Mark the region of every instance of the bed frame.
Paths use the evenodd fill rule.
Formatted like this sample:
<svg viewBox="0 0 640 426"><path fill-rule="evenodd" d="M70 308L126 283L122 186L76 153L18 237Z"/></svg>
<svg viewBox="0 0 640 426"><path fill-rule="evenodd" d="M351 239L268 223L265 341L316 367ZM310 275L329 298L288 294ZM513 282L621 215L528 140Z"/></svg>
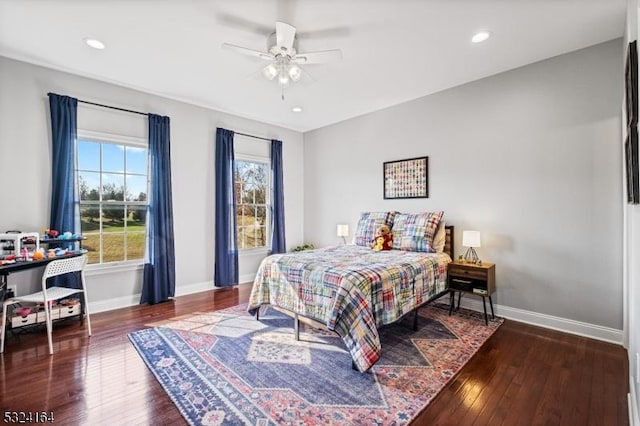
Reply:
<svg viewBox="0 0 640 426"><path fill-rule="evenodd" d="M323 324L299 314L289 311L279 307L273 307L278 310L294 318L294 330L295 340L299 342L300 319L315 326L319 325L323 327L325 326ZM403 318L412 313L413 315L412 329L417 332L418 328L418 310L422 307L432 302L449 293L448 287L445 290L433 296L415 308L397 321L395 322L400 322ZM443 251L449 255L453 261L454 257L454 225L445 225L445 245ZM352 359L352 369L358 371L354 361ZM259 320L259 313L260 309L256 309L256 320Z"/></svg>

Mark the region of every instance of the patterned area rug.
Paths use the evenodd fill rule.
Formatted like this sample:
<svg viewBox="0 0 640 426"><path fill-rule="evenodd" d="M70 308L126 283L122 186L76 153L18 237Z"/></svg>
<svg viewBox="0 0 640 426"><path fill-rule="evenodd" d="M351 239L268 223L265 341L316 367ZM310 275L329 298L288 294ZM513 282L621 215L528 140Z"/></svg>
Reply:
<svg viewBox="0 0 640 426"><path fill-rule="evenodd" d="M370 371L363 374L352 369L350 356L337 334L301 324L300 341L294 340L293 319L273 308L263 307L258 321L246 313L246 305L208 313L197 313L156 324L151 328L131 333L129 337L142 358L177 406L190 425L270 425L279 424L312 425L405 425L415 418L500 326L502 320L497 318L485 326L483 314L462 309L449 317L448 305L434 304L420 309L418 331L411 330L411 315L402 322L381 329L382 357Z"/></svg>

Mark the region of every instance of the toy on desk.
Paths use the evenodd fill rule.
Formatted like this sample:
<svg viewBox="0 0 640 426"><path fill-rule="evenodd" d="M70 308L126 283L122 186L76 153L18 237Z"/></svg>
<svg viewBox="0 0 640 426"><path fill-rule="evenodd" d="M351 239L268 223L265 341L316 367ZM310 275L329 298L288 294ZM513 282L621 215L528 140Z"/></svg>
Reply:
<svg viewBox="0 0 640 426"><path fill-rule="evenodd" d="M47 239L54 239L58 237L59 236L59 232L57 230L53 229L46 228L44 231L44 238Z"/></svg>
<svg viewBox="0 0 640 426"><path fill-rule="evenodd" d="M34 261L35 260L42 260L45 256L45 252L43 248L40 248L34 252L32 257Z"/></svg>

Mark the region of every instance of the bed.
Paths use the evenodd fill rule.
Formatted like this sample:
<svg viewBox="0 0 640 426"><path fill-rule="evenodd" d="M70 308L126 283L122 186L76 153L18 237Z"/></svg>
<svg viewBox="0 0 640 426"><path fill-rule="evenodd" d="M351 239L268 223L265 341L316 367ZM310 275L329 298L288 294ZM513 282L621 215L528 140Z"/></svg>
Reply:
<svg viewBox="0 0 640 426"><path fill-rule="evenodd" d="M453 226L446 226L444 251L432 253L394 249L389 251L374 251L368 246L354 244L335 246L302 252L271 255L263 260L256 275L248 306L249 313L258 315L259 308L264 304L272 305L298 315L320 322L340 336L351 354L354 367L363 372L369 369L379 359L381 351L378 328L395 322L414 311L414 328L417 320L417 308L446 294L446 276L447 264L451 261Z"/></svg>

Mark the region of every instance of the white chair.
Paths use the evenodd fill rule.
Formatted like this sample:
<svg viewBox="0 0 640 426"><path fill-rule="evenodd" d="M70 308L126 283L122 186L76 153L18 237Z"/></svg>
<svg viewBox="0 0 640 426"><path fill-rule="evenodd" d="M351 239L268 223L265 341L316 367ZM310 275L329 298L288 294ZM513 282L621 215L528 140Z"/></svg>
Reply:
<svg viewBox="0 0 640 426"><path fill-rule="evenodd" d="M84 268L88 259L86 255L76 257L53 260L46 265L42 277L42 291L22 296L14 297L3 302L2 317L2 326L0 346L0 353L4 353L4 348L7 314L7 306L14 304L27 302L30 303L43 303L45 310L45 318L48 336L49 354L53 354L52 335L52 323L50 302L56 300L62 299L75 294L81 293L82 301L82 307L86 315L88 335L91 336L91 328L89 312L87 300L87 291L85 283ZM80 272L81 289L54 286L47 288L47 279L56 276L66 274L72 272Z"/></svg>

